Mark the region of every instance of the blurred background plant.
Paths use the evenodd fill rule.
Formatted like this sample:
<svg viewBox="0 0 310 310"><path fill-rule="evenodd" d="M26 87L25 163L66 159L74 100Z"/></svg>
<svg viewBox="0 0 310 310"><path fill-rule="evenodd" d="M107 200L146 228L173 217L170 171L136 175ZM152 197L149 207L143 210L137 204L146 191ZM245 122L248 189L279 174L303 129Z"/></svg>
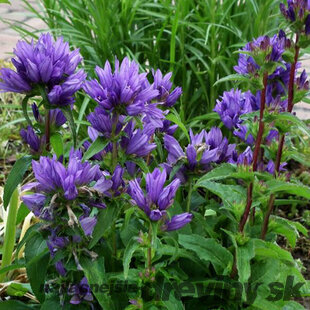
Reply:
<svg viewBox="0 0 310 310"><path fill-rule="evenodd" d="M144 0L72 0L37 0L38 6L34 6L26 0L22 0L27 9L45 22L49 29L57 36L61 35L74 46L79 46L87 68L92 68L96 65L103 66L106 60L113 61L115 56L121 59L126 56L137 60L147 70L151 68L161 68L163 72L173 71L174 85L180 85L183 89L183 95L179 109L182 122L187 121L195 116L211 112L214 107L216 99L222 94L224 90L232 87L232 83L228 82L213 86L217 80L231 73L237 58L236 49L253 38L265 34L273 34L279 25L279 0L273 0L165 0L152 1ZM24 37L37 36L36 32L31 32L22 25L13 21L5 21L12 24L12 28L16 30Z"/></svg>

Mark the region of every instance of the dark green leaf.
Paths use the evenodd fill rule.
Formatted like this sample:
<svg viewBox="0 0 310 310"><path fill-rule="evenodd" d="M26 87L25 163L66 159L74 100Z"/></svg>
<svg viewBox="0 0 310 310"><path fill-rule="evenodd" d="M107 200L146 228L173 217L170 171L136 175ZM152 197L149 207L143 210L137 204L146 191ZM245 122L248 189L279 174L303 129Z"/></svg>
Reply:
<svg viewBox="0 0 310 310"><path fill-rule="evenodd" d="M49 252L47 248L46 241L38 231L26 242L25 250L26 266L27 273L33 292L40 302L43 302L45 298L45 294L42 288L44 284L50 256Z"/></svg>
<svg viewBox="0 0 310 310"><path fill-rule="evenodd" d="M107 288L107 281L106 277L104 261L104 257L100 256L94 261L83 256L80 260L81 265L84 271L89 284L90 285L99 286L99 290L95 289L92 291L102 308L105 309L113 310L114 306L109 295L101 288Z"/></svg>
<svg viewBox="0 0 310 310"><path fill-rule="evenodd" d="M204 261L211 262L215 269L218 274L222 274L227 275L231 270L233 262L233 257L231 253L221 245L213 239L208 239L203 237L199 235L191 234L193 235L185 235L179 234L179 242L183 247L196 253L199 258Z"/></svg>
<svg viewBox="0 0 310 310"><path fill-rule="evenodd" d="M116 206L112 205L111 205L105 209L100 210L97 218L97 223L95 227L92 235L93 237L91 242L90 243L89 247L90 249L94 247L96 245L100 238L102 238L105 233L106 233L108 229L110 229L116 219L118 215L118 210L119 210Z"/></svg>
<svg viewBox="0 0 310 310"><path fill-rule="evenodd" d="M253 240L249 240L245 245L239 246L237 247L236 252L237 270L238 268L239 281L242 283L246 283L250 277L251 273L251 260L255 255L255 251L254 244Z"/></svg>
<svg viewBox="0 0 310 310"><path fill-rule="evenodd" d="M3 201L3 205L5 209L6 209L10 201L12 195L14 191L17 187L22 181L24 175L28 168L31 163L32 157L30 156L24 156L16 161L8 177L4 187Z"/></svg>
<svg viewBox="0 0 310 310"><path fill-rule="evenodd" d="M32 310L35 308L31 307L33 306L27 305L19 301L11 300L7 301L4 301L0 303L0 310Z"/></svg>
<svg viewBox="0 0 310 310"><path fill-rule="evenodd" d="M124 250L123 264L124 274L124 278L127 279L130 265L131 260L134 253L139 247L140 245L137 241L137 240L133 238L130 241L126 247L125 252Z"/></svg>

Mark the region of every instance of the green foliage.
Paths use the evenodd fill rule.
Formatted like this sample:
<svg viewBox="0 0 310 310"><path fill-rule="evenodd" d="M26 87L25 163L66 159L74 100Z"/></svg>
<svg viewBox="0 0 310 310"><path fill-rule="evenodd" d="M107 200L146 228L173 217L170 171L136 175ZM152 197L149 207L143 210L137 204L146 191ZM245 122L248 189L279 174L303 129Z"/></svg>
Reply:
<svg viewBox="0 0 310 310"><path fill-rule="evenodd" d="M62 35L74 46L80 47L86 66L90 69L96 65L103 66L106 60L113 61L116 55L120 60L127 55L139 61L145 69L152 68L160 68L164 72L172 71L174 75L174 85L180 85L183 89L183 96L180 108L181 121L188 120L194 116L201 115L212 110L216 99L226 90L235 84L230 81L215 85L216 81L231 73L238 57L234 52L237 48L254 37L275 31L279 24L278 11L279 0L253 0L249 1L225 0L222 4L216 0L178 0L175 5L167 0L152 2L145 0L116 1L104 0L80 0L76 1L64 0L60 2L55 0L38 0L42 5L42 12L36 10L28 1L22 0L28 9L37 17L43 20L56 35ZM18 25L12 26L24 35L33 35Z"/></svg>

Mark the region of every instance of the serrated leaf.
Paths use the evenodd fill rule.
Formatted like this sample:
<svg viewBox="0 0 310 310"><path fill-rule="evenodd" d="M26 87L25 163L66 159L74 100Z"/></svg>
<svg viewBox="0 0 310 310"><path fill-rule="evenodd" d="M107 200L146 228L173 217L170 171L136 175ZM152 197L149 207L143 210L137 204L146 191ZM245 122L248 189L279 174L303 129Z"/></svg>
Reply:
<svg viewBox="0 0 310 310"><path fill-rule="evenodd" d="M200 187L202 187L210 191L221 198L223 201L230 205L236 203L240 203L246 200L246 194L245 190L242 186L236 185L229 185L213 182L202 180L200 180L196 183L195 188ZM229 193L229 195L226 194Z"/></svg>
<svg viewBox="0 0 310 310"><path fill-rule="evenodd" d="M24 156L16 161L8 177L4 187L3 202L4 209L6 209L10 201L12 195L14 191L17 187L22 181L24 175L30 165L32 160L32 156Z"/></svg>
<svg viewBox="0 0 310 310"><path fill-rule="evenodd" d="M231 270L233 262L233 256L228 250L218 243L213 239L209 238L205 238L199 235L191 234L193 235L185 235L181 234L177 237L179 237L179 244L183 246L186 249L195 252L198 257L202 260L207 262L211 262L214 267L217 274L222 275L228 274Z"/></svg>
<svg viewBox="0 0 310 310"><path fill-rule="evenodd" d="M294 260L291 254L278 246L278 245L271 242L267 242L259 239L254 239L255 247L255 254L256 258L262 257L264 259L268 258L272 258L277 260L284 261L290 263L294 263Z"/></svg>
<svg viewBox="0 0 310 310"><path fill-rule="evenodd" d="M239 280L242 283L246 283L250 277L251 273L251 259L253 259L255 255L255 249L253 240L249 240L246 244L241 246L239 245L236 250L236 257Z"/></svg>
<svg viewBox="0 0 310 310"><path fill-rule="evenodd" d="M310 199L310 188L304 185L286 182L279 180L272 180L266 182L266 186L270 193L275 194L273 193L284 192L291 194L292 194L303 197L307 199Z"/></svg>
<svg viewBox="0 0 310 310"><path fill-rule="evenodd" d="M123 263L124 274L124 278L127 279L129 270L130 263L133 255L135 252L140 246L136 239L131 239L126 248L124 252Z"/></svg>
<svg viewBox="0 0 310 310"><path fill-rule="evenodd" d="M299 237L299 233L295 226L291 225L289 221L283 218L282 218L275 216L271 216L270 219L268 227L268 231L271 231L286 237L286 238L293 249L296 245L297 238Z"/></svg>

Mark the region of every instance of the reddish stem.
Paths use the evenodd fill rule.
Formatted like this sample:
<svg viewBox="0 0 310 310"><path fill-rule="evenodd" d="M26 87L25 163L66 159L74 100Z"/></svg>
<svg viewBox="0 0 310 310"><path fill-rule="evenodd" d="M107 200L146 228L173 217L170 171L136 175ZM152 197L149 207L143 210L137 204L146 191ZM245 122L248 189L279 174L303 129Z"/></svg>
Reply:
<svg viewBox="0 0 310 310"><path fill-rule="evenodd" d="M253 172L257 171L258 162L258 158L261 146L264 130L264 124L263 119L266 102L266 96L268 77L268 73L266 72L263 77L263 88L261 96L260 112L259 123L259 128L256 140L254 152L253 157ZM239 232L243 232L246 223L249 216L252 204L253 188L253 182L249 184L247 194L247 202L245 210L240 222L239 227Z"/></svg>
<svg viewBox="0 0 310 310"><path fill-rule="evenodd" d="M264 124L263 119L266 102L267 80L268 82L268 73L265 73L263 79L263 83L264 87L262 91L261 98L260 111L259 124L259 128L256 141L253 157L253 172L257 171L258 162L258 158L261 147L262 140L264 131Z"/></svg>
<svg viewBox="0 0 310 310"><path fill-rule="evenodd" d="M290 74L288 89L288 106L287 110L290 114L292 112L294 103L294 91L295 73L300 51L300 47L298 46L299 36L300 35L296 34L295 51L294 62L291 67ZM262 228L261 235L261 239L265 239L268 230L269 220L274 208L275 197L272 193L269 200L267 212L265 216ZM281 161L283 150L285 140L285 136L286 135L282 134L279 142L276 161L275 166L275 177L278 175L280 168Z"/></svg>

